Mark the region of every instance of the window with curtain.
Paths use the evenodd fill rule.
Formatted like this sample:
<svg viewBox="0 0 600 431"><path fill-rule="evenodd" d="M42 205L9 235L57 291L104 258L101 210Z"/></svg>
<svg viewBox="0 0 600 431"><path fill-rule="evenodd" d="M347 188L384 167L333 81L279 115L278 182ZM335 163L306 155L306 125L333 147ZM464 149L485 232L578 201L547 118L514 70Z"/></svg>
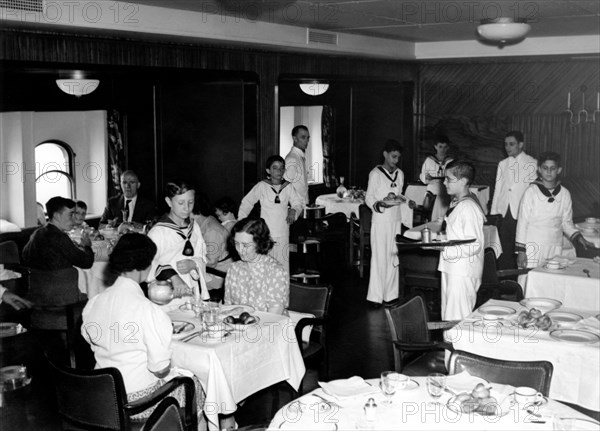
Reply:
<svg viewBox="0 0 600 431"><path fill-rule="evenodd" d="M60 141L46 141L36 146L35 151L36 181L36 200L43 205L51 198L55 196L60 196L73 199L75 195L75 186L73 174L74 158L74 153L68 144Z"/></svg>

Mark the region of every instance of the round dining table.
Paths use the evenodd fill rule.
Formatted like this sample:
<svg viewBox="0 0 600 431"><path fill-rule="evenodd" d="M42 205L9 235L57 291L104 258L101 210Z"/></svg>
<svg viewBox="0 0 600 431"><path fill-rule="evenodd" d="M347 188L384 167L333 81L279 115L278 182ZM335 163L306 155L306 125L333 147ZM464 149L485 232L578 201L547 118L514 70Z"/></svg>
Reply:
<svg viewBox="0 0 600 431"><path fill-rule="evenodd" d="M391 404L387 406L385 397L379 389L379 379L373 379L362 381L372 389L355 384L358 377L328 383L337 383L339 388L346 382L353 381L357 394L346 393L345 396L336 396L321 387L287 404L278 411L270 423L268 430L363 430L367 429L380 430L553 430L555 418L573 418L576 425L575 429L598 429L599 424L590 418L559 402L546 398L538 405L525 409L514 401L514 386L487 383L491 390L492 395L496 395L500 404L500 414L485 416L475 413L462 413L451 400L460 387L471 388L470 381L477 378L464 373L448 377L448 391L436 400L430 396L426 387L426 377L412 377L405 388L397 391L391 399ZM375 412L367 416L365 406L371 398L376 405ZM453 390L450 381L454 377L457 387Z"/></svg>

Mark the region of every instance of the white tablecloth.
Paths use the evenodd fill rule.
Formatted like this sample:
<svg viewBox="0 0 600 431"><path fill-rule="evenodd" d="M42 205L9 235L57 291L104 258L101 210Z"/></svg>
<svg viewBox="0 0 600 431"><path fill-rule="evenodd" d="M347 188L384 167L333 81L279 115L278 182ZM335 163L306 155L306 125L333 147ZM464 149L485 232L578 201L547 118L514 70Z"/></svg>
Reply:
<svg viewBox="0 0 600 431"><path fill-rule="evenodd" d="M105 240L100 241L93 241L92 246L95 256L94 263L92 267L88 269L75 268L78 270L78 287L81 292L87 294L89 300L90 298L102 292L107 288L104 274L108 264L108 258L110 247L109 242Z"/></svg>
<svg viewBox="0 0 600 431"><path fill-rule="evenodd" d="M209 421L209 428L216 431L219 425L218 414L232 414L237 408L237 403L262 389L279 382L286 381L297 391L306 371L294 332L294 324L288 317L258 311L252 314L260 317L260 324L251 326L244 333L236 331L222 342L212 343L205 343L198 337L186 343L174 340L172 344L173 353L172 358L173 365L190 370L199 378L206 393L205 413ZM173 311L168 314L175 320L184 320L199 325L199 321L188 313Z"/></svg>
<svg viewBox="0 0 600 431"><path fill-rule="evenodd" d="M585 419L590 419L571 408L552 400L536 409L541 418L535 417L511 404L511 399L504 399L508 414L502 417L485 417L475 414L457 413L449 409L446 404L451 396L445 392L435 404L427 392L425 377L410 377L416 384L411 383L407 389L397 391L393 397L391 406L384 405L384 397L380 391L351 397L340 400L328 395L320 388L288 404L278 411L270 423L268 430L354 430L358 429L395 430L553 430L552 415ZM363 407L369 398L374 398L377 408L374 421L367 424ZM326 406L313 394L322 396L337 404L327 411L320 411L319 406ZM504 394L509 394L512 390L511 386L491 383L492 389L496 388ZM376 389L379 384L378 380L372 379L367 381ZM528 423L532 420L543 421L546 423ZM303 412L298 410L299 402L304 408Z"/></svg>
<svg viewBox="0 0 600 431"><path fill-rule="evenodd" d="M532 270L528 273L524 288L525 297L547 297L560 300L564 307L600 312L600 264L595 262L591 259L576 258L574 263L561 270L549 270L539 267ZM590 277L584 273L584 269L588 269Z"/></svg>
<svg viewBox="0 0 600 431"><path fill-rule="evenodd" d="M483 225L484 241L484 248L491 247L498 258L502 253L502 249L497 228L491 225ZM442 221L433 221L428 223L414 227L404 232L404 236L411 239L418 240L422 239L422 231L427 225L432 233L438 234L441 231Z"/></svg>
<svg viewBox="0 0 600 431"><path fill-rule="evenodd" d="M580 405L595 412L600 410L600 347L598 343L584 344L558 341L550 337L549 332L534 329L521 329L514 325L483 325L482 321L472 322L477 318L481 319L481 315L476 310L462 322L446 333L455 348L488 357L504 360L513 360L526 361L547 360L553 364L554 369L550 391L550 397L558 400ZM491 300L484 305L503 305L515 309L516 313L510 320L514 321L519 312L526 308L515 302ZM561 307L559 311L571 311L586 318L596 314L580 310Z"/></svg>
<svg viewBox="0 0 600 431"><path fill-rule="evenodd" d="M315 203L324 207L327 214L331 213L342 212L349 218L352 212L359 218L359 205L365 202L361 200L354 200L347 198L340 198L335 194L331 194L321 195L316 198ZM413 210L406 205L402 204L401 207L401 216L402 224L409 228L413 226Z"/></svg>
<svg viewBox="0 0 600 431"><path fill-rule="evenodd" d="M405 195L410 199L415 201L418 205L422 205L427 191L427 185L411 184L406 187ZM488 204L490 197L490 191L489 186L473 185L470 188L470 192L474 194L478 199L485 214L488 214ZM436 199L432 213L432 221L444 215L448 207L440 199Z"/></svg>

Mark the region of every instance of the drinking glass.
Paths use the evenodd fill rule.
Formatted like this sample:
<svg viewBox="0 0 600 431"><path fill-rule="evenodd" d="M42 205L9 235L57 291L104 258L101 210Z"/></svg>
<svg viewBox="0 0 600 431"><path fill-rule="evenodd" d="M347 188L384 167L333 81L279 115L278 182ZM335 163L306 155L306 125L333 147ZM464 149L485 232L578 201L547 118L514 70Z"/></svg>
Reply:
<svg viewBox="0 0 600 431"><path fill-rule="evenodd" d="M397 390L403 377L399 373L392 371L385 371L381 373L381 389L386 398L384 402L388 406L392 404L392 400L391 399Z"/></svg>
<svg viewBox="0 0 600 431"><path fill-rule="evenodd" d="M442 374L438 373L434 373L427 376L427 387L429 394L432 398L436 399L440 398L446 387L446 376Z"/></svg>
<svg viewBox="0 0 600 431"><path fill-rule="evenodd" d="M553 430L558 431L569 431L574 429L574 425L575 419L573 418L566 418L555 416L553 419Z"/></svg>
<svg viewBox="0 0 600 431"><path fill-rule="evenodd" d="M203 322L205 326L206 324L207 329L211 331L211 328L217 324L219 308L219 304L214 302L204 302Z"/></svg>

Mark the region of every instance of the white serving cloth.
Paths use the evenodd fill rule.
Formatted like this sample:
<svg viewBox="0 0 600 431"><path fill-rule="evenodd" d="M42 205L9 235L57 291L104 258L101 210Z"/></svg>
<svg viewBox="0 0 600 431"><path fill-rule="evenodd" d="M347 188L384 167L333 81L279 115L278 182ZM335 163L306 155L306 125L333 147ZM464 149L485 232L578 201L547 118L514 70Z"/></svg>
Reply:
<svg viewBox="0 0 600 431"><path fill-rule="evenodd" d="M172 364L192 371L200 380L206 393L206 401L204 411L208 419L210 430L217 430L219 425L218 414L230 414L235 411L239 402L256 392L280 381L286 381L297 390L306 371L294 332L294 323L286 316L256 311L252 314L260 317L260 325L252 325L244 332L235 331L225 340L206 344L199 336L186 343L179 341L173 341L171 346L173 351ZM198 321L188 313L173 311L168 314L173 320L187 320L199 325Z"/></svg>
<svg viewBox="0 0 600 431"><path fill-rule="evenodd" d="M600 405L600 349L598 343L590 344L582 344L559 341L551 338L549 332L536 329L522 329L515 325L501 325L493 324L485 325L481 323L481 314L475 311L459 324L446 332L446 339L452 342L454 348L496 359L526 361L547 360L553 364L554 370L549 396L558 400L576 404L598 412ZM514 322L519 312L526 309L518 303L498 300L490 300L484 305L502 305L515 309L516 313L508 320ZM594 314L584 310L562 307L557 310L572 312L587 318Z"/></svg>
<svg viewBox="0 0 600 431"><path fill-rule="evenodd" d="M393 403L391 407L383 405L384 397L381 392L361 394L351 398L346 398L342 401L334 400L319 388L285 406L276 413L267 430L291 429L298 430L353 430L357 429L396 430L553 430L552 416L584 418L588 417L570 408L551 399L546 404L539 407L538 412L543 418L534 417L511 403L508 397L502 405L508 413L502 417L484 417L474 414L456 413L449 409L446 404L451 396L448 392L443 394L438 403L432 403L432 398L428 395L425 377L411 377L418 385L410 385L406 387L417 389L398 390L392 399ZM369 398L374 398L377 406L374 422L366 423L364 406ZM511 386L492 383L492 393L502 397L511 393L515 389ZM335 405L329 406L320 398L321 396L332 400ZM372 378L369 383L377 388L380 381ZM544 424L528 422L532 420L543 420Z"/></svg>
<svg viewBox="0 0 600 431"><path fill-rule="evenodd" d="M527 275L526 281L523 286L525 297L547 297L561 301L565 307L594 311L600 311L600 265L591 259L577 258L570 259L570 263L565 269L552 270L541 267L534 268ZM588 269L590 277L584 273L584 269Z"/></svg>

